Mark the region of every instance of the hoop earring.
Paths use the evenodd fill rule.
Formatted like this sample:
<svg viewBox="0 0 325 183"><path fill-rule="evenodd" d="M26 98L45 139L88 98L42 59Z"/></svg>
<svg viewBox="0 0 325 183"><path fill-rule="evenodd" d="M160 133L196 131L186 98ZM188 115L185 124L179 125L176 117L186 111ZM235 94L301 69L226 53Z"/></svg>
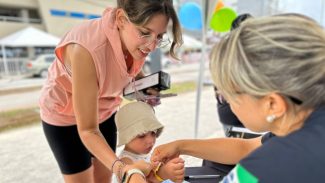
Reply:
<svg viewBox="0 0 325 183"><path fill-rule="evenodd" d="M266 118L266 121L269 123L275 122L273 121L277 118L276 117L273 113L272 115L268 115Z"/></svg>

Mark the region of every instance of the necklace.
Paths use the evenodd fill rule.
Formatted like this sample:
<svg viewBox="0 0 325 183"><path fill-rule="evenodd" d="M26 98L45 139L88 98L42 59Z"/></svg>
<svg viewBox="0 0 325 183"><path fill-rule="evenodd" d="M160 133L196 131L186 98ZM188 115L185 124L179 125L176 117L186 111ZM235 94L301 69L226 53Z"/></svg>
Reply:
<svg viewBox="0 0 325 183"><path fill-rule="evenodd" d="M129 53L127 52L122 54L124 55L124 58L126 60L127 60Z"/></svg>

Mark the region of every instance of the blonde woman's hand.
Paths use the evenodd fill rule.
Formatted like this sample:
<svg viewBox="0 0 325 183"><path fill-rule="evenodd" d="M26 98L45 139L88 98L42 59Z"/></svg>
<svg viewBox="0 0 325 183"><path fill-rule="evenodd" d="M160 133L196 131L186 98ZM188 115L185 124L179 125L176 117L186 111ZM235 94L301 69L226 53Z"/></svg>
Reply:
<svg viewBox="0 0 325 183"><path fill-rule="evenodd" d="M170 160L179 156L180 154L178 141L175 141L173 142L161 145L156 147L153 152L151 158L151 163L155 166L159 166L157 165L161 162L166 162Z"/></svg>

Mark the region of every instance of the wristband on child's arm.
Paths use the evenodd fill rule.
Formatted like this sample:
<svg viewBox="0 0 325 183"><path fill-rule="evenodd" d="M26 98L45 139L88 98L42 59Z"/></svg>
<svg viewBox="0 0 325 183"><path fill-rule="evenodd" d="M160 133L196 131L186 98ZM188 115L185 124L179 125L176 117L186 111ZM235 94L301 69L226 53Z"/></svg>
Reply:
<svg viewBox="0 0 325 183"><path fill-rule="evenodd" d="M155 177L159 182L163 182L165 180L159 176L158 173L159 170L162 164L162 162L160 162L156 168L155 168L153 172Z"/></svg>
<svg viewBox="0 0 325 183"><path fill-rule="evenodd" d="M131 169L127 171L124 173L124 174L121 182L124 183L128 183L130 179L133 174L140 174L145 180L145 176L141 170L137 169Z"/></svg>

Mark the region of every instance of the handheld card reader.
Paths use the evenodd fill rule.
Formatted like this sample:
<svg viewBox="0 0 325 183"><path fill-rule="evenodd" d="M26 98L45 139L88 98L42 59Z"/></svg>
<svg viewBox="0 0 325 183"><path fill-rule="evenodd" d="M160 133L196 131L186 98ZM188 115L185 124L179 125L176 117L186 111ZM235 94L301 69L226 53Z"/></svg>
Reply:
<svg viewBox="0 0 325 183"><path fill-rule="evenodd" d="M133 99L134 97L135 91L141 92L146 95L146 91L148 88L152 88L158 91L160 91L165 90L170 88L170 83L171 83L170 79L170 75L168 73L161 71L160 71L144 77L128 84L124 89L123 92L123 96L126 98Z"/></svg>

